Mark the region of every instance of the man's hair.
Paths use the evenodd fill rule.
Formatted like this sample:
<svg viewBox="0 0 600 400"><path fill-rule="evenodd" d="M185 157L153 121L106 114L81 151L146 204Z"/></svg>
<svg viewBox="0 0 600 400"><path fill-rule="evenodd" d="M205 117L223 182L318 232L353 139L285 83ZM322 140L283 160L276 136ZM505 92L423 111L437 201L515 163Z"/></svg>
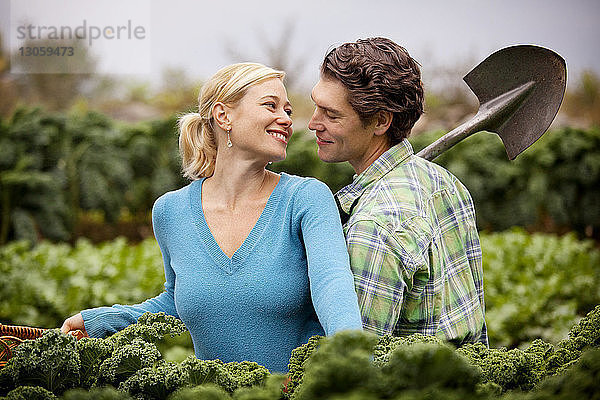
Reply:
<svg viewBox="0 0 600 400"><path fill-rule="evenodd" d="M339 80L348 90L348 101L352 107L356 111L364 125L370 123L378 111L387 111L393 113L393 120L387 132L392 146L399 143L410 134L412 128L423 112L424 92L419 65L409 54L405 49L389 39L378 37L375 38L360 39L353 43L345 43L335 48L328 53L321 66L321 75L326 78L333 78Z"/></svg>

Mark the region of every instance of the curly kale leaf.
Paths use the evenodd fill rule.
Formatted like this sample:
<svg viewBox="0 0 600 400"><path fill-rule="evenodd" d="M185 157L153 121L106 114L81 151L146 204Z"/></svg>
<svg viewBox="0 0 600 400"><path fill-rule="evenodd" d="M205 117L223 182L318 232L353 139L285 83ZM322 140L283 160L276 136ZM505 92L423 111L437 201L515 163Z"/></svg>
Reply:
<svg viewBox="0 0 600 400"><path fill-rule="evenodd" d="M59 399L52 392L42 387L38 386L19 386L13 390L8 393L6 400L52 400Z"/></svg>
<svg viewBox="0 0 600 400"><path fill-rule="evenodd" d="M154 344L145 342L142 339L136 338L129 343L115 349L111 356L104 360L100 366L96 386L102 386L108 384L116 387L132 375L142 368L151 367L161 359L161 355Z"/></svg>
<svg viewBox="0 0 600 400"><path fill-rule="evenodd" d="M198 399L207 400L231 400L231 395L218 385L208 383L199 386L185 387L177 391L170 396L168 400L200 400Z"/></svg>
<svg viewBox="0 0 600 400"><path fill-rule="evenodd" d="M234 378L236 383L236 388L246 387L250 387L264 384L266 379L270 376L269 370L265 367L255 362L243 361L241 362L231 362L223 364L225 367Z"/></svg>
<svg viewBox="0 0 600 400"><path fill-rule="evenodd" d="M100 366L104 360L111 356L114 350L114 347L110 341L94 338L82 338L77 343L77 348L81 364L80 374L81 380L80 386L83 388L91 388L95 383L99 372Z"/></svg>
<svg viewBox="0 0 600 400"><path fill-rule="evenodd" d="M271 374L266 379L263 384L250 387L241 387L233 393L233 398L236 400L279 400L284 398L282 390L287 377L281 374Z"/></svg>
<svg viewBox="0 0 600 400"><path fill-rule="evenodd" d="M317 349L324 338L323 336L315 335L310 338L308 342L294 349L291 354L288 365L288 379L284 390L288 398L292 396L297 387L302 383L303 379L306 362Z"/></svg>
<svg viewBox="0 0 600 400"><path fill-rule="evenodd" d="M580 358L569 367L559 374L548 378L541 383L536 390L532 391L528 399L532 400L553 399L595 399L599 397L600 389L598 382L600 382L600 349L593 348L584 351Z"/></svg>
<svg viewBox="0 0 600 400"><path fill-rule="evenodd" d="M166 399L170 394L183 387L186 382L180 365L176 363L161 361L153 366L140 369L126 380L119 385L119 390L127 392L134 398L139 400Z"/></svg>
<svg viewBox="0 0 600 400"><path fill-rule="evenodd" d="M157 313L146 312L138 318L137 323L131 325L116 333L107 339L112 342L115 346L121 346L130 342L135 339L141 339L149 343L157 343L166 336L175 337L187 331L187 329L182 321L175 317L167 315L163 312Z"/></svg>
<svg viewBox="0 0 600 400"><path fill-rule="evenodd" d="M80 382L80 361L76 346L76 340L73 336L63 334L57 329L45 331L42 337L35 340L28 340L19 345L14 351L14 355L9 361L6 367L15 386L40 386L54 393L59 394L70 388L78 386Z"/></svg>
<svg viewBox="0 0 600 400"><path fill-rule="evenodd" d="M190 385L197 386L210 383L218 385L228 392L233 392L237 386L235 377L231 373L222 361L218 360L200 360L193 356L190 356L181 363L182 370L186 376L187 381Z"/></svg>
<svg viewBox="0 0 600 400"><path fill-rule="evenodd" d="M507 350L506 348L498 348L500 349L488 348L479 342L472 344L467 344L458 349L457 352L463 355L474 365L481 369L483 383L492 382L501 386L504 391L513 389L530 390L538 383L542 373L539 371L543 368L543 364L535 353L516 349Z"/></svg>
<svg viewBox="0 0 600 400"><path fill-rule="evenodd" d="M397 348L400 346L405 346L418 343L444 344L444 341L434 336L429 336L417 333L403 337L397 337L389 335L385 335L380 337L377 344L374 349L373 353L375 366L383 366L388 362L390 354Z"/></svg>
<svg viewBox="0 0 600 400"><path fill-rule="evenodd" d="M302 383L294 392L292 398L297 399L324 399L362 389L367 391L376 386L377 381L381 379L379 369L374 366L372 362L373 349L378 340L376 335L360 331L343 331L324 339L319 347L306 362L304 375Z"/></svg>
<svg viewBox="0 0 600 400"><path fill-rule="evenodd" d="M471 393L475 391L476 386L480 383L480 370L469 363L467 359L456 352L453 347L443 344L417 342L407 345L399 346L390 354L388 362L381 369L385 378L380 382L379 392L385 396L392 396L397 395L406 390L447 390Z"/></svg>
<svg viewBox="0 0 600 400"><path fill-rule="evenodd" d="M598 348L600 345L600 305L598 305L583 318L574 326L570 330L568 338L558 343L555 353L549 358L547 368L549 374L555 374L564 370L576 362L584 350L591 348Z"/></svg>

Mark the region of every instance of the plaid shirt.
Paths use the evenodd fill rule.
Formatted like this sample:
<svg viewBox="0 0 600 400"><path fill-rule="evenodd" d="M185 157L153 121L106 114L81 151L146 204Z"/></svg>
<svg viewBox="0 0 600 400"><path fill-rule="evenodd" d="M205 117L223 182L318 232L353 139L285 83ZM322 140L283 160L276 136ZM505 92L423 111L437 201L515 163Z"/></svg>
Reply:
<svg viewBox="0 0 600 400"><path fill-rule="evenodd" d="M364 328L379 335L390 334L401 336L417 333L436 336L459 344L467 342L488 342L484 313L484 301L482 275L482 256L476 224L473 202L467 189L450 173L438 165L427 161L415 155L407 139L384 153L351 183L336 194L342 213L351 214L344 227Z"/></svg>

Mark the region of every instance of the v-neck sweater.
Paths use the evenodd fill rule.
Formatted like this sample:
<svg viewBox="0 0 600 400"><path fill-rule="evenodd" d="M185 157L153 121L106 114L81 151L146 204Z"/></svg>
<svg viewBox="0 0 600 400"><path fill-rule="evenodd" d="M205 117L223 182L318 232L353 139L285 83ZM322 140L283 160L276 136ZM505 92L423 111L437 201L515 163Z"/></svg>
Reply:
<svg viewBox="0 0 600 400"><path fill-rule="evenodd" d="M223 252L214 238L205 219L201 203L203 179L197 180L178 190L166 193L156 200L152 214L154 233L162 253L165 271L165 292L138 305L118 305L96 308L82 311L86 330L91 337L104 337L136 322L138 317L145 312L163 312L180 318L190 331L196 356L201 359L219 359L223 361L254 361L274 372L286 372L291 350L307 342L312 335L331 335L342 330L363 328L339 214L332 193L325 184L313 178L305 178L282 173L259 218L246 239L230 258Z"/></svg>

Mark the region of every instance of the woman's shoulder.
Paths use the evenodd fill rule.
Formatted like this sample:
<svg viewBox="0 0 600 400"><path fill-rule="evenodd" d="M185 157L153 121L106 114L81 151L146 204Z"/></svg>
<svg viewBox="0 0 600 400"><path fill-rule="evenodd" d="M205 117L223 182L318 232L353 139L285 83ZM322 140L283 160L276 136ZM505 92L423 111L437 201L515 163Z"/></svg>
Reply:
<svg viewBox="0 0 600 400"><path fill-rule="evenodd" d="M315 191L320 192L325 191L331 193L331 191L327 185L323 182L313 177L306 177L289 174L282 172L281 175L281 179L283 179L287 186L295 190L310 191Z"/></svg>
<svg viewBox="0 0 600 400"><path fill-rule="evenodd" d="M286 191L295 204L302 205L313 205L334 202L333 195L330 189L324 182L312 177L302 177L285 173L281 173L284 184L287 190Z"/></svg>
<svg viewBox="0 0 600 400"><path fill-rule="evenodd" d="M156 199L153 206L153 211L160 209L170 208L174 205L180 209L182 202L189 200L190 192L194 190L197 190L199 185L201 185L201 180L195 180L187 185L177 189L169 191L163 194Z"/></svg>

